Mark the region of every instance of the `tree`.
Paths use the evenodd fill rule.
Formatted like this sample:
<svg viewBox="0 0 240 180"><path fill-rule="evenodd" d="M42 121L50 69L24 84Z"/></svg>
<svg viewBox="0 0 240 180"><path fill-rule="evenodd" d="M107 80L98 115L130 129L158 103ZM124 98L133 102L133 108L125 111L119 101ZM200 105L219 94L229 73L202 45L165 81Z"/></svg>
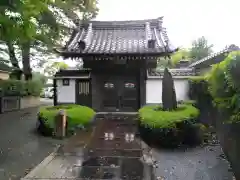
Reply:
<svg viewBox="0 0 240 180"><path fill-rule="evenodd" d="M171 56L171 60L173 67L174 67L178 64L180 60L184 59L188 60L189 58L189 54L190 54L188 50L186 49L180 49L180 50L176 52Z"/></svg>
<svg viewBox="0 0 240 180"><path fill-rule="evenodd" d="M190 54L189 54L191 59L193 60L191 61L196 61L201 59L209 55L213 52L212 47L213 49L213 45L208 43L208 40L203 36L199 38L198 39L193 41L192 43L192 47L190 49Z"/></svg>
<svg viewBox="0 0 240 180"><path fill-rule="evenodd" d="M45 53L53 52L52 48L57 45L62 43L63 38L70 32L72 27L68 26L72 22L73 24L82 19L86 20L95 17L98 11L97 4L97 0L92 0L88 1L82 0L70 0L66 1L58 0L34 0L14 1L2 0L0 6L0 40L2 40L8 48L8 52L12 65L20 70L16 53L16 47L21 51L21 60L23 64L23 71L26 80L32 79L30 62L34 56L31 49L36 49ZM62 19L62 14L66 15L66 17Z"/></svg>
<svg viewBox="0 0 240 180"><path fill-rule="evenodd" d="M35 81L39 81L42 85L45 85L47 81L47 77L39 72L33 72L33 78L31 78Z"/></svg>
<svg viewBox="0 0 240 180"><path fill-rule="evenodd" d="M61 69L67 69L69 66L64 62L53 62L49 64L45 67L44 72L46 74L51 77L52 76L54 76L56 72L60 70Z"/></svg>

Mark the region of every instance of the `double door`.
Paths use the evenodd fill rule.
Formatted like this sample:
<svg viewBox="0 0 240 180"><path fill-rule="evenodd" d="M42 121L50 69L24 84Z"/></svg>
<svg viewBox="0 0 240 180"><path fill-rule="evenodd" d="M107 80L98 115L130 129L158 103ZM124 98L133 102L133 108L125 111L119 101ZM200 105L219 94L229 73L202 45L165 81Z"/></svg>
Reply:
<svg viewBox="0 0 240 180"><path fill-rule="evenodd" d="M139 85L138 80L136 76L131 76L121 75L123 76L117 75L113 75L115 76L110 76L106 77L104 81L102 86L103 88L103 109L106 111L127 111L125 112L137 111L139 107Z"/></svg>

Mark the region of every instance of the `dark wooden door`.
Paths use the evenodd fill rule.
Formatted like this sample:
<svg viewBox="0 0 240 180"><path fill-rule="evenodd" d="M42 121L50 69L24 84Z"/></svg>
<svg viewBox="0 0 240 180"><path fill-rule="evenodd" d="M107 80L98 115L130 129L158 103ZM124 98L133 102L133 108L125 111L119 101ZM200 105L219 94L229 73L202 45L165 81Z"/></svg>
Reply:
<svg viewBox="0 0 240 180"><path fill-rule="evenodd" d="M134 111L138 110L139 106L139 84L136 78L134 77L130 77L123 79L120 84L121 85L120 92L120 106L122 111Z"/></svg>
<svg viewBox="0 0 240 180"><path fill-rule="evenodd" d="M139 106L139 87L137 79L137 77L133 76L120 76L114 75L116 76L111 76L107 78L104 82L103 88L104 88L103 106L104 110L109 111L134 111L138 110Z"/></svg>
<svg viewBox="0 0 240 180"><path fill-rule="evenodd" d="M76 103L80 105L91 107L92 106L91 89L91 85L89 80L87 79L78 79L80 80L76 80Z"/></svg>

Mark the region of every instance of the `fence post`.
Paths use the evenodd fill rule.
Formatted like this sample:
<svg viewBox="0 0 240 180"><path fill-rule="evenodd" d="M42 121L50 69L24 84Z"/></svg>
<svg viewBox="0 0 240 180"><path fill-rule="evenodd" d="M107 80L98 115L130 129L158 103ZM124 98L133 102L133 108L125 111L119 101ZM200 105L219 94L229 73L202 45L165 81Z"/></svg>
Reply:
<svg viewBox="0 0 240 180"><path fill-rule="evenodd" d="M67 121L66 112L64 110L60 110L56 116L55 117L55 127L54 134L56 138L58 138L63 139L66 135L66 129Z"/></svg>

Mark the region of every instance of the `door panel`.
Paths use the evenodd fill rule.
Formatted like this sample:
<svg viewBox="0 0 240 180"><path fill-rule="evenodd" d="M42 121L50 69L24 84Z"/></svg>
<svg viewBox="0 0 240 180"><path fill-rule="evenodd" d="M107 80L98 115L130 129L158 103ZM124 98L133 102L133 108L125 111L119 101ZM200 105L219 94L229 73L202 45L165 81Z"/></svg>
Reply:
<svg viewBox="0 0 240 180"><path fill-rule="evenodd" d="M103 108L108 111L115 111L119 108L118 105L118 95L116 83L114 80L115 79L109 79L108 81L104 82L103 89L104 87L104 93L103 104Z"/></svg>
<svg viewBox="0 0 240 180"><path fill-rule="evenodd" d="M122 87L121 98L121 109L125 110L126 111L136 111L138 108L139 100L138 87L139 89L137 81L133 79L132 80L128 79L130 80L126 80L122 83L123 89Z"/></svg>
<svg viewBox="0 0 240 180"><path fill-rule="evenodd" d="M78 105L79 104L85 106L91 107L92 103L91 94L91 85L89 81L90 80L77 80L76 83L76 99L77 97L76 101Z"/></svg>

